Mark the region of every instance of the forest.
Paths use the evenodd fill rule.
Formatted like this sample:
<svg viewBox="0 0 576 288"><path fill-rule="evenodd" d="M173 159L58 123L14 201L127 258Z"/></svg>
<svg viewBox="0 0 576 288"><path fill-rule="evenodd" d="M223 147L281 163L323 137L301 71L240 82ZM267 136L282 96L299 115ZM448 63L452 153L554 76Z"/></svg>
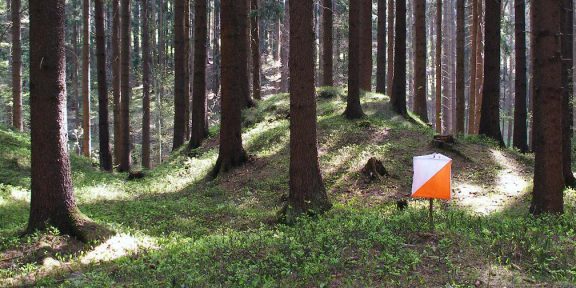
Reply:
<svg viewBox="0 0 576 288"><path fill-rule="evenodd" d="M574 133L575 33L575 0L55 0L0 0L0 287L576 287L576 193Z"/></svg>

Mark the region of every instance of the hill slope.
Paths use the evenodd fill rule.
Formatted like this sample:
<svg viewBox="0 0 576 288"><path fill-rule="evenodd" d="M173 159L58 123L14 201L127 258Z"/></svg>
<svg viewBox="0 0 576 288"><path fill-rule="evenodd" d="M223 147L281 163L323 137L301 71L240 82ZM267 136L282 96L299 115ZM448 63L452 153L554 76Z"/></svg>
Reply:
<svg viewBox="0 0 576 288"><path fill-rule="evenodd" d="M542 283L557 285L576 283L575 195L573 191L566 192L567 214L559 218L546 217L535 219L527 215L527 200L533 161L531 157L498 148L488 141L476 138L460 139L451 151L438 150L429 143L434 132L424 126L405 121L390 111L387 97L375 93L363 97L363 107L368 116L358 121L348 121L341 116L346 102L339 97L318 99L318 118L320 163L326 186L335 208L317 219L304 219L292 226L276 224L276 214L288 189L288 95L281 94L270 97L244 113L244 144L252 159L248 164L212 181L205 178L217 157L217 137L210 138L203 147L190 152L180 151L141 180L126 181L126 174L102 174L84 159L72 157L75 189L80 209L91 218L117 231L118 235L104 242L84 246L53 231L20 239L16 235L25 227L29 194L29 141L27 136L0 129L0 280L0 285L24 284L78 286L106 286L127 284L151 286L185 285L189 287L222 285L227 286L441 286L508 285L525 287ZM428 232L426 203L411 200L409 209L397 212L395 200L410 193L413 156L439 151L454 159L453 174L453 200L442 204L435 214L436 232ZM371 156L380 159L391 175L372 181L361 175L360 170Z"/></svg>

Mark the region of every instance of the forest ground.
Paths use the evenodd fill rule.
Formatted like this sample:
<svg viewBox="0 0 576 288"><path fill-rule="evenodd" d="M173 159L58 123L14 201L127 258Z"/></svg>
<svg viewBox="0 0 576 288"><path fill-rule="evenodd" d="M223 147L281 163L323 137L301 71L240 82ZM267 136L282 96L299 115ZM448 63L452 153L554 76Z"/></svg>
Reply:
<svg viewBox="0 0 576 288"><path fill-rule="evenodd" d="M451 151L434 148L430 143L434 132L426 126L406 121L391 112L386 95L367 94L362 99L366 117L355 122L341 117L346 103L341 91L331 88L320 91L318 99L318 127L321 170L334 208L321 217L303 219L291 226L278 224L276 215L288 190L289 101L287 94L278 94L261 101L257 107L243 112L244 144L252 158L246 165L214 180L205 178L217 158L217 127L210 130L211 137L204 146L193 151L178 150L164 163L139 180L128 181L126 174L99 172L94 163L72 155L73 179L80 210L93 219L118 233L109 239L84 245L53 230L20 238L28 217L30 174L29 136L0 128L0 286L25 285L62 286L170 286L187 287L210 286L296 286L503 287L573 287L576 283L576 192L566 191L566 212L564 216L532 218L528 213L533 157L497 147L494 143L478 137L460 138ZM438 152L453 158L453 200L438 205L435 214L436 230L431 234L427 220L427 202L410 200L408 209L398 212L395 200L409 195L412 175L412 156ZM379 158L391 175L371 181L359 172L370 157Z"/></svg>

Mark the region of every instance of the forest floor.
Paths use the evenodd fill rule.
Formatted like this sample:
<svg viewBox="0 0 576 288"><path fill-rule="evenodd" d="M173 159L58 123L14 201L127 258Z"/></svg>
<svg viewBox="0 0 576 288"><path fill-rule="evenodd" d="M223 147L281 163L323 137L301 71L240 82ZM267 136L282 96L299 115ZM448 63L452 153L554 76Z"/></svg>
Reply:
<svg viewBox="0 0 576 288"><path fill-rule="evenodd" d="M322 216L302 219L290 227L276 222L277 213L288 190L289 101L286 94L271 96L243 114L244 147L252 155L250 163L214 180L205 178L217 158L217 126L204 146L193 151L178 150L162 165L146 173L143 179L128 181L126 174L101 172L88 160L72 155L73 179L80 210L93 220L114 230L117 234L109 239L84 245L53 230L20 238L28 217L30 175L29 136L0 128L0 286L19 285L97 287L111 286L176 287L243 286L338 287L342 286L437 287L575 287L576 281L576 193L568 189L565 194L566 212L563 216L534 218L527 214L534 156L499 148L488 140L476 137L459 138L453 148L447 151L431 146L433 131L426 126L406 121L391 112L387 96L369 93L362 98L366 117L355 122L341 117L346 101L338 90L328 89L318 94L318 124L320 164L333 209ZM427 217L427 202L410 200L408 210L398 211L395 200L410 194L413 156L439 151L453 159L453 200L441 203L435 212L436 230L430 233ZM380 159L391 174L372 181L359 172L371 156Z"/></svg>

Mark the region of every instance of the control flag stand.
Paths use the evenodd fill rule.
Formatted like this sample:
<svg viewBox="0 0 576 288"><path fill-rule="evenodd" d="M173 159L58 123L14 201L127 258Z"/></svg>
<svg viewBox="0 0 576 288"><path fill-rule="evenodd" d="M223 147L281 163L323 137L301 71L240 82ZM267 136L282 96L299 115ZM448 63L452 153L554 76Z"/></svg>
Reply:
<svg viewBox="0 0 576 288"><path fill-rule="evenodd" d="M412 187L411 197L429 199L429 221L431 230L434 231L433 208L433 200L438 199L449 200L451 197L451 169L452 159L451 159L444 155L435 153L435 154L413 157L413 163L414 173Z"/></svg>

